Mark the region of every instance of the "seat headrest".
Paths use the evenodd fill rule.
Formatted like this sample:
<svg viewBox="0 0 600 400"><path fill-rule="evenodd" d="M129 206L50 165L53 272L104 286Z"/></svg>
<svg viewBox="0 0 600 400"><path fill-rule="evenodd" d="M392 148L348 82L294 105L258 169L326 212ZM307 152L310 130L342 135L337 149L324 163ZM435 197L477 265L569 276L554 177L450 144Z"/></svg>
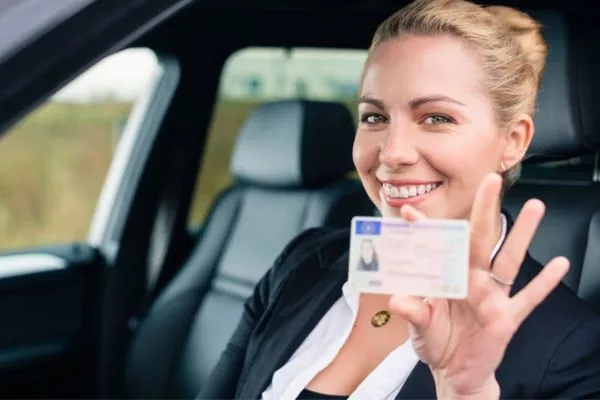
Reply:
<svg viewBox="0 0 600 400"><path fill-rule="evenodd" d="M594 102L592 97L596 91L591 89L590 82L593 78L590 64L595 51L574 51L575 40L566 23L559 13L549 11L531 11L530 15L544 25L544 35L550 47L538 98L537 112L534 118L536 132L528 153L526 162L539 162L571 158L595 152L600 149L600 126L595 120Z"/></svg>
<svg viewBox="0 0 600 400"><path fill-rule="evenodd" d="M243 126L233 153L231 167L234 176L239 180L268 186L287 187L303 187L318 186L340 178L353 169L352 150L355 130L353 119L348 109L341 103L295 100L286 100L264 104L257 107Z"/></svg>

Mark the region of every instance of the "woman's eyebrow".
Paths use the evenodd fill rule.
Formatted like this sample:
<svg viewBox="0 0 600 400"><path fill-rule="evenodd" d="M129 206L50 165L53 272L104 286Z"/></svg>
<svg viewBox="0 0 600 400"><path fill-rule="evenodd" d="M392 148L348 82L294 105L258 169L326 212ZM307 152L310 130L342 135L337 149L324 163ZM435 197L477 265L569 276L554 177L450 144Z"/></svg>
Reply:
<svg viewBox="0 0 600 400"><path fill-rule="evenodd" d="M415 109L427 103L432 102L448 102L464 106L465 104L453 98L447 96L441 95L431 95L433 96L428 96L415 99L410 101L409 105L411 109Z"/></svg>
<svg viewBox="0 0 600 400"><path fill-rule="evenodd" d="M421 97L410 101L408 106L412 109L418 108L427 103L436 102L448 102L456 104L462 106L466 105L460 101L448 96L442 95L430 95L432 96ZM387 108L385 103L383 100L369 96L360 96L358 104L363 103L370 104L380 109L384 110Z"/></svg>
<svg viewBox="0 0 600 400"><path fill-rule="evenodd" d="M386 109L386 106L383 100L375 98L368 96L361 96L359 99L358 104L365 103L373 105L378 108L384 110Z"/></svg>

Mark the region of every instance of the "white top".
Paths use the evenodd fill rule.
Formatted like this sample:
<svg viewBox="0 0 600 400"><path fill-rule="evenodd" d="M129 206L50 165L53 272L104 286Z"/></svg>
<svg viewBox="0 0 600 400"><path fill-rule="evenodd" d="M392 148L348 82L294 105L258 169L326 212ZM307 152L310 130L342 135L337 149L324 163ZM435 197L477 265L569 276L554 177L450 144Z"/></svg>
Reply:
<svg viewBox="0 0 600 400"><path fill-rule="evenodd" d="M334 359L348 338L357 316L359 303L359 294L347 281L342 288L343 295L328 311L291 357L286 364L274 373L271 384L262 394L262 400L295 400L320 371L327 367ZM349 397L349 400L359 399L364 400L394 400L419 360L409 339L408 340L388 355L355 390ZM507 225L505 216L502 214L502 226L501 237L492 252L492 259L498 251L506 236Z"/></svg>

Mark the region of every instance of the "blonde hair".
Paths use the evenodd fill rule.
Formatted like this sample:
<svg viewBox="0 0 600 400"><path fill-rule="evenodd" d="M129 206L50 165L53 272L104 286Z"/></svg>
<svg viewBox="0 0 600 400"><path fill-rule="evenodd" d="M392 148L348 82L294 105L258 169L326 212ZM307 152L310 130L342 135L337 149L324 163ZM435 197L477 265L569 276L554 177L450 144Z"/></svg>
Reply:
<svg viewBox="0 0 600 400"><path fill-rule="evenodd" d="M449 35L463 39L468 46L479 58L484 74L483 84L495 107L495 112L500 125L507 126L522 112L533 116L536 106L536 100L548 50L546 43L541 33L542 26L527 14L512 8L501 6L492 6L484 7L466 0L415 0L391 16L379 25L374 35L369 52L370 54L380 43L408 35ZM509 187L518 179L520 171L520 163L502 172L505 188Z"/></svg>

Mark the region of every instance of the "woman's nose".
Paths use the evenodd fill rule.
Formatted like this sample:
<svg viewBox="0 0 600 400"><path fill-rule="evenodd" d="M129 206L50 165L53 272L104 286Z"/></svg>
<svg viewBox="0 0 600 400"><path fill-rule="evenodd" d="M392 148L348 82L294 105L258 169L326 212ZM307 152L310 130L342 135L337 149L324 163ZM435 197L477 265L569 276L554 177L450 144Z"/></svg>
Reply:
<svg viewBox="0 0 600 400"><path fill-rule="evenodd" d="M403 165L412 165L418 162L419 158L419 154L416 146L415 139L410 133L408 129L403 129L399 127L394 127L390 126L388 133L382 145L380 155L380 162L389 168L394 169Z"/></svg>

